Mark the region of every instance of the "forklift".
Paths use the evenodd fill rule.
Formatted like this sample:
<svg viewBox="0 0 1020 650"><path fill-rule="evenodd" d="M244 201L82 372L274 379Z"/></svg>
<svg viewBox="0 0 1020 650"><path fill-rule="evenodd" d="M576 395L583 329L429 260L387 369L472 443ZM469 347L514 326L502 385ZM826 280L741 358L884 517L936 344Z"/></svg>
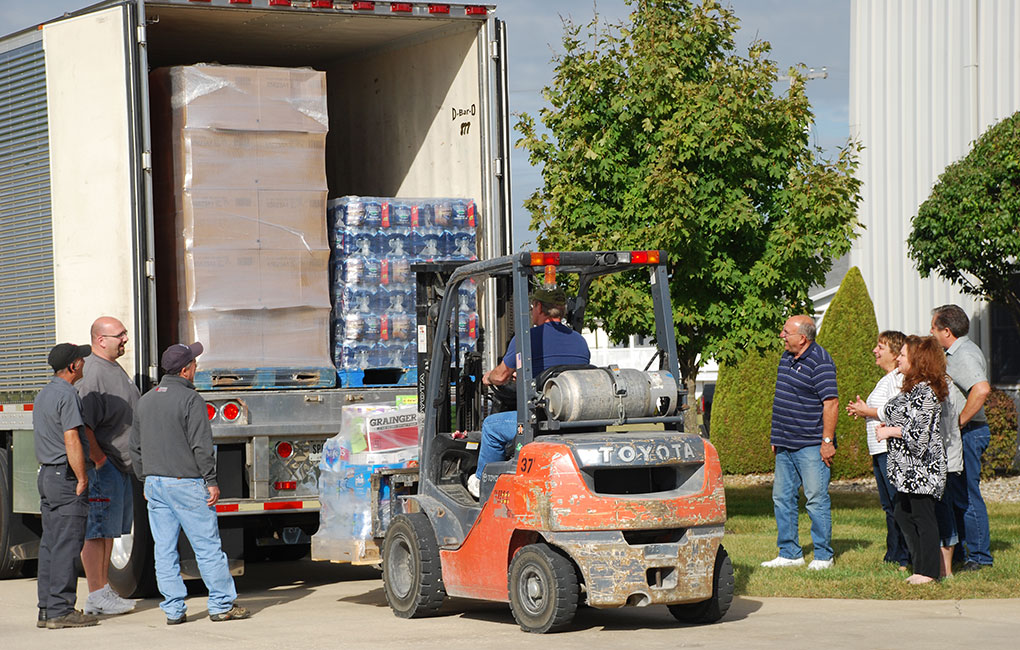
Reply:
<svg viewBox="0 0 1020 650"><path fill-rule="evenodd" d="M726 519L725 494L717 451L705 438L682 431L686 397L679 376L665 252L657 251L521 253L485 261L416 265L419 338L419 460L416 468L384 470L374 476L373 534L381 540L385 597L397 617L410 618L436 615L447 596L507 602L522 630L534 633L558 632L571 624L578 606L598 608L662 605L681 623L713 623L724 617L732 601L734 582L731 562L721 543ZM602 276L630 271L649 280L653 301L658 369L556 366L534 377L529 314L529 287L569 277L577 295L568 302L565 322L580 332L591 285ZM512 322L519 353L513 394L486 395L481 386L481 354L458 345L458 293L469 279L513 300L503 318ZM501 408L517 412L517 429L508 460L484 466L479 500L469 494L465 481L476 470L483 411Z"/></svg>

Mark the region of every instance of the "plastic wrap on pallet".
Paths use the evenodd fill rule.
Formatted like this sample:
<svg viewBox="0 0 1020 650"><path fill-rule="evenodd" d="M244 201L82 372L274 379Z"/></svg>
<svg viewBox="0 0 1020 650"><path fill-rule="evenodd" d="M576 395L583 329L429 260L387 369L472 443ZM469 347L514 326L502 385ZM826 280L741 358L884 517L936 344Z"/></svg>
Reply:
<svg viewBox="0 0 1020 650"><path fill-rule="evenodd" d="M386 501L388 494L372 495L371 490L371 477L374 472L383 469L408 467L417 461L417 410L415 406L396 407L386 404L363 404L344 406L341 415L341 432L324 443L319 469L320 525L316 537L336 541L369 539L371 535L371 509L377 498Z"/></svg>
<svg viewBox="0 0 1020 650"><path fill-rule="evenodd" d="M331 294L333 302L334 360L342 375L374 368L413 369L417 362L415 279L410 271L410 265L417 262L477 259L477 209L473 200L465 198L398 198L346 196L329 202L329 233L332 250L331 267ZM463 350L474 349L478 334L475 289L472 283L461 289L457 328Z"/></svg>
<svg viewBox="0 0 1020 650"><path fill-rule="evenodd" d="M329 244L326 223L325 135L328 127L324 73L308 69L198 65L160 69L151 74L156 96L167 97L170 130L166 148L172 155L170 188L158 190L172 195L177 277L178 333L180 340L202 340L207 348L198 366L205 382L211 387L244 386L246 382L267 382L266 387L319 386L334 384L335 377L324 384L322 369L332 368L330 342ZM221 383L214 375L222 371L244 370Z"/></svg>

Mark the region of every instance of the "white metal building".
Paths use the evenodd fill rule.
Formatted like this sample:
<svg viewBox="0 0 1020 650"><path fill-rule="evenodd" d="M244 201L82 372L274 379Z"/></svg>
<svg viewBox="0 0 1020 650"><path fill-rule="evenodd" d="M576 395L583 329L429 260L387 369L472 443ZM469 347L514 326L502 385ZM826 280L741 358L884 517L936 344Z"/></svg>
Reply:
<svg viewBox="0 0 1020 650"><path fill-rule="evenodd" d="M852 0L850 116L851 135L864 145L859 173L863 184L859 216L866 228L850 254L850 264L859 266L875 304L879 327L899 329L907 333L928 333L931 308L955 301L972 316L972 336L989 357L992 382L1001 386L1017 384L1018 342L1010 321L984 303L960 293L957 288L938 278L922 280L908 257L906 243L912 218L947 165L967 155L974 140L992 124L1020 110L1020 3L1015 0Z"/></svg>

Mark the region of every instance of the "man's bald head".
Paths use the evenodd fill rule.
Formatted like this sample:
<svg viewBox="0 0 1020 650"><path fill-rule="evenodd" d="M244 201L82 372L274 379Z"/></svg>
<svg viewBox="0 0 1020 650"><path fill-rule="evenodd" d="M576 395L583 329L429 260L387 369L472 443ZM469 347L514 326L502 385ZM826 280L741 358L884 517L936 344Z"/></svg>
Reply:
<svg viewBox="0 0 1020 650"><path fill-rule="evenodd" d="M814 342L816 334L816 327L813 319L806 315L794 315L787 320L780 334L780 338L783 340L785 349L798 357Z"/></svg>
<svg viewBox="0 0 1020 650"><path fill-rule="evenodd" d="M91 328L91 347L94 354L110 361L114 361L125 353L125 347L128 340L128 336L126 328L121 321L113 317L104 316L95 320Z"/></svg>

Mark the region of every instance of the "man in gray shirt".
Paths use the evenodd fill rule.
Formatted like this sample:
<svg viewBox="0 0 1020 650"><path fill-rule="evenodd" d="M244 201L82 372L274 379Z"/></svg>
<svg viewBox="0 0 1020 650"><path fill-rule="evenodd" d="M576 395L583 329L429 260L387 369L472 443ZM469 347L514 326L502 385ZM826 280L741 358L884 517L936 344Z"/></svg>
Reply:
<svg viewBox="0 0 1020 650"><path fill-rule="evenodd" d="M990 531L987 511L980 489L980 481L982 456L990 441L990 433L983 407L991 389L987 376L985 359L980 349L967 336L969 329L969 318L958 305L944 305L933 310L931 333L947 352L947 372L958 389L967 397L958 417L962 441L964 470L961 485L954 485L953 476L948 476L947 491L955 509L959 536L964 546L964 565L957 571L976 571L993 563L990 547Z"/></svg>
<svg viewBox="0 0 1020 650"><path fill-rule="evenodd" d="M208 605L209 618L214 622L248 618L250 611L235 605L236 591L226 556L222 550L215 507L219 498L214 447L205 402L192 383L196 372L196 359L203 351L202 343L196 342L190 345L176 344L166 349L161 358L161 365L166 372L159 385L141 397L135 411L130 447L134 473L144 481L149 521L154 547L155 571L159 590L164 597L160 605L167 617L168 626L186 622L186 589L179 570L178 537L182 528L194 552L201 576L209 592Z"/></svg>
<svg viewBox="0 0 1020 650"><path fill-rule="evenodd" d="M76 385L82 401L82 412L95 468L89 471L89 511L86 537L81 557L88 584L89 592L84 609L85 614L122 614L134 609L136 603L122 598L110 588L108 578L113 539L131 532L133 515L132 474L128 448L134 410L140 392L116 360L124 355L128 336L126 327L117 318L101 317L91 327L91 355L86 358L83 379Z"/></svg>
<svg viewBox="0 0 1020 650"><path fill-rule="evenodd" d="M80 399L72 384L81 379L84 360L90 353L90 346L62 343L52 347L47 360L55 372L51 381L40 390L33 403L34 448L40 466L37 482L40 495L40 509L43 529L39 547L37 591L39 612L37 626L56 629L97 625L97 619L76 609L77 572L73 562L83 547L87 515L88 465L89 444L84 435Z"/></svg>

